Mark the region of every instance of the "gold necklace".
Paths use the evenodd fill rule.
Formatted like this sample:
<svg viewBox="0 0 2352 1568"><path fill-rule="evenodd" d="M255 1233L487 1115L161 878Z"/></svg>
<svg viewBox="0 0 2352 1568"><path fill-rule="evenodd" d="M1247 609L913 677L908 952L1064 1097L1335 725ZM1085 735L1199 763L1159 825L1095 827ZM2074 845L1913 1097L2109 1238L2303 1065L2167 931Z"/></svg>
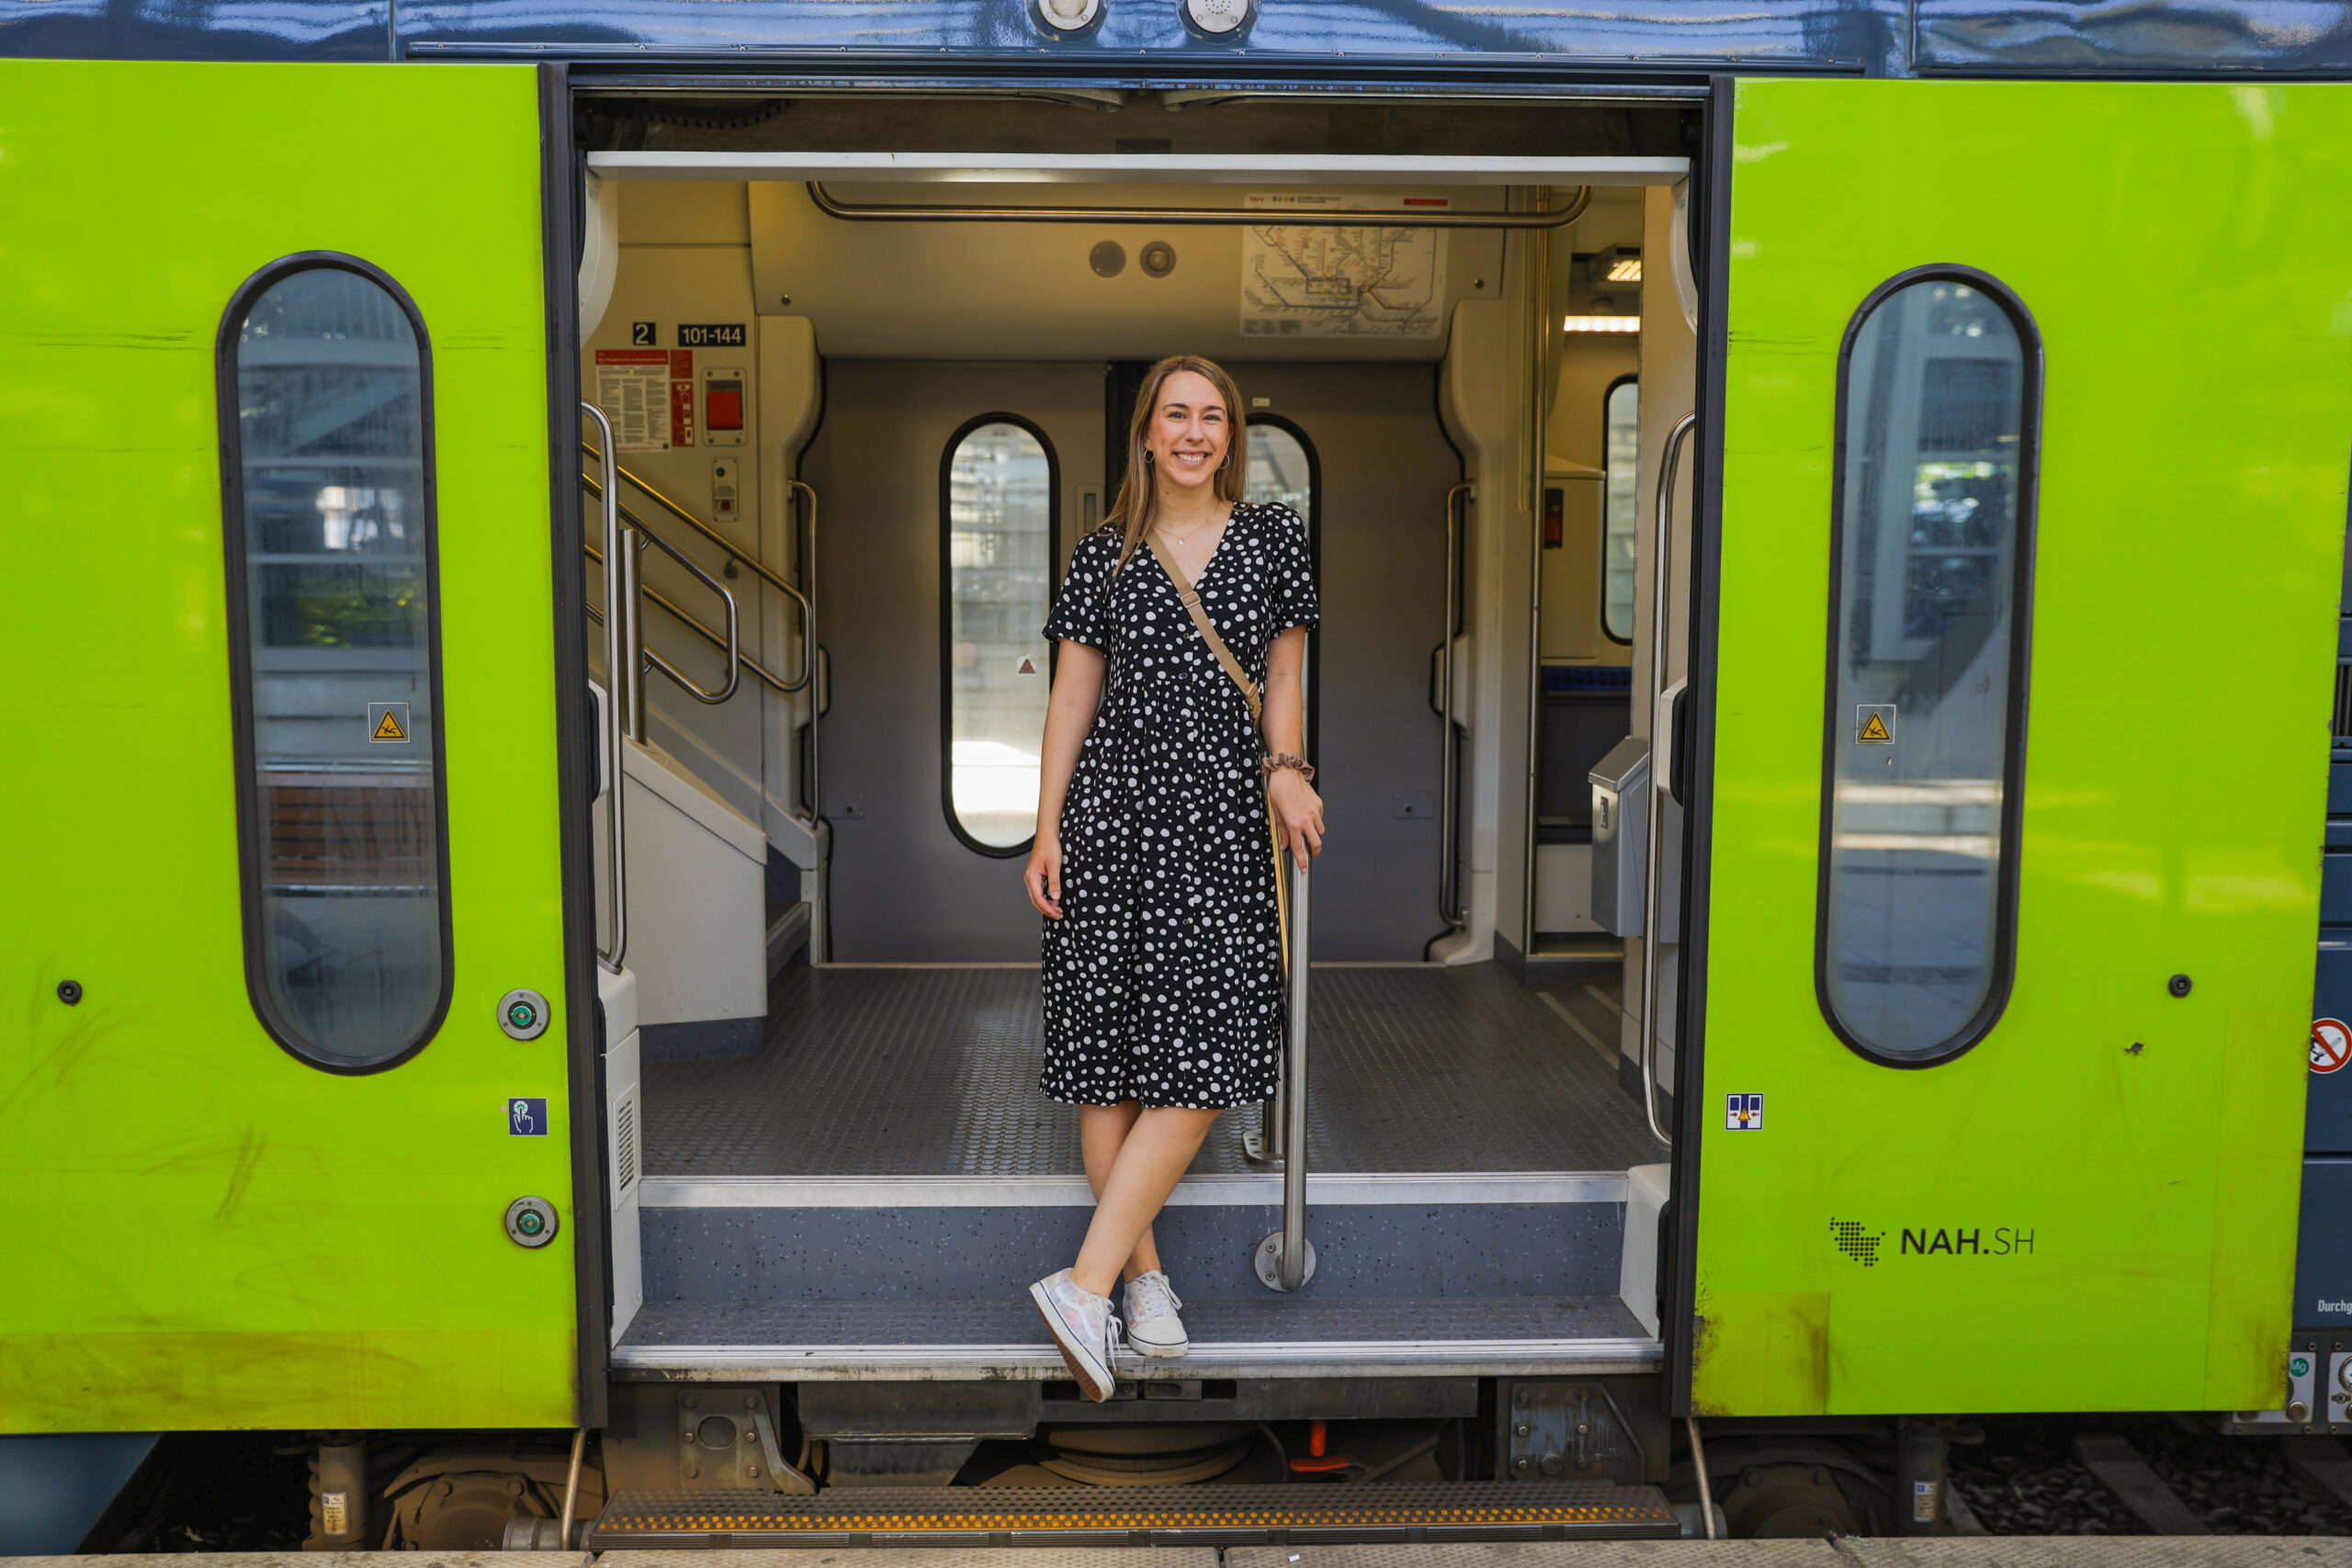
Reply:
<svg viewBox="0 0 2352 1568"><path fill-rule="evenodd" d="M1188 544L1190 539L1209 527L1211 524L1205 523L1197 525L1190 534L1177 535L1165 524L1155 520L1153 525L1156 530L1182 544Z"/></svg>

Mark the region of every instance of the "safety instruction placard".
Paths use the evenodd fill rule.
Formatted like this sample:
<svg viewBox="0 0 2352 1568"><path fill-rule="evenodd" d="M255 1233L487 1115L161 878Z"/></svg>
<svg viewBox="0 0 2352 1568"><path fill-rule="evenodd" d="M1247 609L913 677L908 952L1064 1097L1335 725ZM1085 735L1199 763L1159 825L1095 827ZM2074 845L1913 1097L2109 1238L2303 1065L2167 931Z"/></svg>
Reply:
<svg viewBox="0 0 2352 1568"><path fill-rule="evenodd" d="M622 452L662 451L695 444L692 352L634 348L596 350L594 400L614 427L616 447Z"/></svg>

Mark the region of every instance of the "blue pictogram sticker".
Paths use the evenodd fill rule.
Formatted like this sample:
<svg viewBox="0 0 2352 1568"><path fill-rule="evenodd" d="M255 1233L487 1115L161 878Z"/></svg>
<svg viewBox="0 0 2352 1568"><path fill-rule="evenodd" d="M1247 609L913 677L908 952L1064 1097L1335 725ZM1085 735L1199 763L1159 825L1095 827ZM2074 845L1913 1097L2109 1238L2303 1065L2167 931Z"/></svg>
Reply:
<svg viewBox="0 0 2352 1568"><path fill-rule="evenodd" d="M506 1100L510 1135L526 1136L544 1136L548 1133L546 1098L528 1098L515 1097Z"/></svg>
<svg viewBox="0 0 2352 1568"><path fill-rule="evenodd" d="M1729 1093L1726 1098L1726 1130L1744 1131L1761 1130L1765 1097L1760 1093Z"/></svg>

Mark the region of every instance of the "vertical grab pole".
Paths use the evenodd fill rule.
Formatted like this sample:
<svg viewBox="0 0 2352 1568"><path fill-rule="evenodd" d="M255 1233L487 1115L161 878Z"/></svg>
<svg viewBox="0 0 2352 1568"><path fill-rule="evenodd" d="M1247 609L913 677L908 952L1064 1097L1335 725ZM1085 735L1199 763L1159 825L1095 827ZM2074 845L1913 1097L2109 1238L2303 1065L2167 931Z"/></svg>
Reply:
<svg viewBox="0 0 2352 1568"><path fill-rule="evenodd" d="M784 480L787 491L796 491L806 497L808 539L808 549L797 572L805 590L802 661L809 702L808 822L812 828L821 820L821 771L820 707L827 697L828 674L820 668L817 568L818 498L813 487L796 478Z"/></svg>
<svg viewBox="0 0 2352 1568"><path fill-rule="evenodd" d="M1314 1276L1316 1251L1306 1236L1309 970L1308 958L1308 873L1284 855L1284 863L1291 879L1290 953L1284 1073L1278 1102L1283 1146L1283 1213L1281 1228L1261 1241L1252 1259L1260 1279L1268 1288L1283 1292L1297 1291Z"/></svg>
<svg viewBox="0 0 2352 1568"><path fill-rule="evenodd" d="M1464 922L1458 894L1457 798L1458 744L1453 716L1455 643L1459 634L1457 619L1463 502L1475 497L1475 485L1464 481L1450 488L1446 497L1443 640L1441 646L1439 711L1442 723L1440 842L1441 853L1439 914L1452 931L1459 931Z"/></svg>
<svg viewBox="0 0 2352 1568"><path fill-rule="evenodd" d="M1649 816L1643 946L1639 1068L1643 1083L1643 1103L1649 1131L1660 1145L1673 1145L1659 1118L1657 1097L1658 954L1664 933L1658 929L1664 871L1664 807L1670 795L1670 781L1657 764L1663 739L1657 734L1657 698L1669 688L1665 677L1668 641L1667 624L1670 603L1671 530L1675 477L1683 446L1695 425L1695 413L1686 414L1674 425L1664 445L1657 491L1656 557L1650 642L1652 724Z"/></svg>
<svg viewBox="0 0 2352 1568"><path fill-rule="evenodd" d="M610 973L620 974L627 948L624 790L624 685L641 685L641 678L625 682L624 670L637 665L634 609L623 626L624 594L634 600L634 548L625 550L618 510L614 434L608 420L597 405L582 400L581 411L599 426L601 468L606 682L604 745L607 823L607 852L611 935L609 948L599 947L599 961Z"/></svg>

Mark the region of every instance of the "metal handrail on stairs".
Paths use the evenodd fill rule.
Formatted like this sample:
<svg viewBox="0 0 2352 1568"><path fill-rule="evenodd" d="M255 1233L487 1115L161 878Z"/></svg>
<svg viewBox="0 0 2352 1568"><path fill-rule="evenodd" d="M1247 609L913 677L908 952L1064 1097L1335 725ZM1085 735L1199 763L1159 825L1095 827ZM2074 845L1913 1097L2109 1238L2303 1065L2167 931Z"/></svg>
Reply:
<svg viewBox="0 0 2352 1568"><path fill-rule="evenodd" d="M798 608L802 631L800 671L789 679L777 675L737 646L729 659L779 694L791 695L809 688L816 663L816 615L813 598L626 468L616 463L614 470L620 479L679 519L760 579L787 595ZM731 600L733 596L685 556L670 540L624 503L617 506L620 518L706 583ZM659 592L649 588L643 593L715 648L727 651L730 639L721 637ZM726 699L711 697L649 649L648 660L677 683L705 702ZM813 549L817 511L816 492L802 480L786 481L808 498ZM583 484L591 496L602 499L598 480L583 476ZM582 443L583 455L601 462L601 454L590 444ZM601 555L593 545L587 549L591 558L602 561ZM727 694L733 692L732 670Z"/></svg>

